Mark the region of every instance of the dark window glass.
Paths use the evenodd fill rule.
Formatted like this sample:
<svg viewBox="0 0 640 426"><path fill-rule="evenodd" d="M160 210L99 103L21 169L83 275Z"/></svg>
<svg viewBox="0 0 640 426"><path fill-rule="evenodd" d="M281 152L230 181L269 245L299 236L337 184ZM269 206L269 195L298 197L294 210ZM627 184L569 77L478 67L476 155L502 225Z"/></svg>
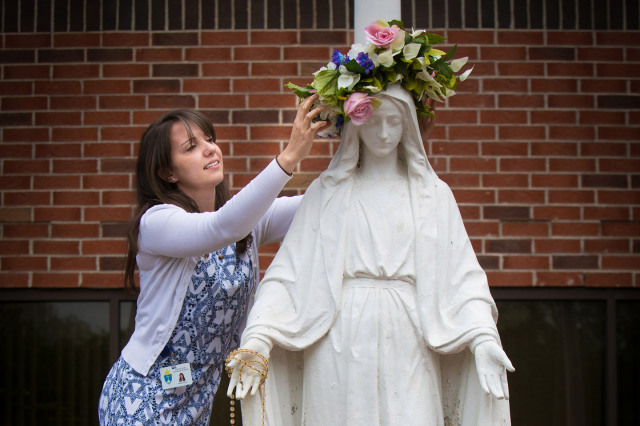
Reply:
<svg viewBox="0 0 640 426"><path fill-rule="evenodd" d="M0 384L2 411L0 415L3 424L18 425L44 424L49 425L88 425L97 424L98 397L110 365L108 359L109 329L109 302L25 302L25 303L0 303L0 331L5 341L4 349L0 353L0 363L4 366L3 373L4 377Z"/></svg>
<svg viewBox="0 0 640 426"><path fill-rule="evenodd" d="M592 21L591 17L592 11L592 7L591 0L578 0L578 23L579 29L592 29Z"/></svg>
<svg viewBox="0 0 640 426"><path fill-rule="evenodd" d="M465 0L465 27L470 28L478 28L478 4L476 0Z"/></svg>
<svg viewBox="0 0 640 426"><path fill-rule="evenodd" d="M183 19L182 0L169 0L168 7L168 30L183 30L183 25L182 23Z"/></svg>
<svg viewBox="0 0 640 426"><path fill-rule="evenodd" d="M131 301L124 301L120 303L119 332L119 350L122 350L128 341L132 334L134 330L135 325L136 303Z"/></svg>
<svg viewBox="0 0 640 426"><path fill-rule="evenodd" d="M37 13L37 32L49 32L51 29L51 2L48 0L38 0Z"/></svg>
<svg viewBox="0 0 640 426"><path fill-rule="evenodd" d="M251 0L251 29L260 29L264 28L264 17L265 13L264 8L264 1L260 0ZM295 7L293 13L295 19ZM288 12L291 13L291 11Z"/></svg>
<svg viewBox="0 0 640 426"><path fill-rule="evenodd" d="M619 301L617 305L617 370L618 386L617 390L618 410L618 425L636 425L640 424L640 389L640 301Z"/></svg>
<svg viewBox="0 0 640 426"><path fill-rule="evenodd" d="M462 17L461 0L448 0L448 26L451 28L462 28Z"/></svg>
<svg viewBox="0 0 640 426"><path fill-rule="evenodd" d="M581 425L605 425L605 345L606 303L602 301L498 301L500 316L498 325L504 349L516 368L516 372L509 374L510 401L512 424L517 425L525 424L550 426Z"/></svg>
<svg viewBox="0 0 640 426"><path fill-rule="evenodd" d="M118 30L132 30L132 0L119 0L118 15Z"/></svg>
<svg viewBox="0 0 640 426"><path fill-rule="evenodd" d="M494 9L494 4L493 0L481 0L481 20L483 28L495 28Z"/></svg>
<svg viewBox="0 0 640 426"><path fill-rule="evenodd" d="M108 1L102 3L102 30L105 31L116 30L117 5L117 1Z"/></svg>
<svg viewBox="0 0 640 426"><path fill-rule="evenodd" d="M247 13L248 11L247 0L234 0L234 5L235 25L234 29L248 29L248 17Z"/></svg>
<svg viewBox="0 0 640 426"><path fill-rule="evenodd" d="M152 0L151 19L151 24L152 30L165 30L165 12L166 4L165 0Z"/></svg>
<svg viewBox="0 0 640 426"><path fill-rule="evenodd" d="M34 0L21 0L20 21L20 32L33 32L34 28Z"/></svg>
<svg viewBox="0 0 640 426"><path fill-rule="evenodd" d="M19 5L17 1L13 2L3 2L4 8L4 18L3 16L4 23L3 32L18 32L18 7Z"/></svg>
<svg viewBox="0 0 640 426"><path fill-rule="evenodd" d="M576 29L576 6L574 0L563 0L562 5L562 29Z"/></svg>
<svg viewBox="0 0 640 426"><path fill-rule="evenodd" d="M498 0L497 6L498 24L498 28L510 28L511 22L511 4L509 0ZM517 3L515 7L517 11L519 8Z"/></svg>
<svg viewBox="0 0 640 426"><path fill-rule="evenodd" d="M99 31L101 23L100 20L101 8L101 4L100 0L88 0L85 2L86 8L86 23L85 25L86 31ZM83 0L77 0L81 2Z"/></svg>

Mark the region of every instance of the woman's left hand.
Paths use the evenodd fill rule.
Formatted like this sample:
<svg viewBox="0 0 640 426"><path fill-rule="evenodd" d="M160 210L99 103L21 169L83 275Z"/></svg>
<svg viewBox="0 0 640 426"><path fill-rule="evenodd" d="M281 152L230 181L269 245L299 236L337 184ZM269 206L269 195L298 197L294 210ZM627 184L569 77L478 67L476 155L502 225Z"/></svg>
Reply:
<svg viewBox="0 0 640 426"><path fill-rule="evenodd" d="M509 399L509 392L506 374L506 370L513 372L515 369L502 348L494 341L491 340L480 343L475 349L475 357L476 367L481 386L486 393L492 395L498 399Z"/></svg>

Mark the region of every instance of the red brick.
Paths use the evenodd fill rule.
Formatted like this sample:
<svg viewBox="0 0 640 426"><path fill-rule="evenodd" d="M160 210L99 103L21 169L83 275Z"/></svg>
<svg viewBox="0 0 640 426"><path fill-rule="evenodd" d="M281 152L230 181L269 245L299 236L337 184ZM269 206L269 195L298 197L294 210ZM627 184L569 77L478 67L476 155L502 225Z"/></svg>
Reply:
<svg viewBox="0 0 640 426"><path fill-rule="evenodd" d="M486 188L523 188L529 186L529 177L524 174L518 174L499 173L495 174L482 174L482 186Z"/></svg>
<svg viewBox="0 0 640 426"><path fill-rule="evenodd" d="M547 188L556 188L565 187L578 188L578 180L576 175L570 174L535 174L531 176L531 183L532 187Z"/></svg>
<svg viewBox="0 0 640 426"><path fill-rule="evenodd" d="M503 268L507 270L512 269L535 270L542 270L549 269L549 258L546 256L503 256Z"/></svg>
<svg viewBox="0 0 640 426"><path fill-rule="evenodd" d="M484 124L494 124L503 123L514 124L518 123L525 124L527 123L527 112L519 110L510 110L488 111L480 111L480 121ZM438 113L438 119L439 117L441 113Z"/></svg>
<svg viewBox="0 0 640 426"><path fill-rule="evenodd" d="M549 203L554 204L562 204L573 203L584 204L586 203L591 204L595 202L595 191L585 190L549 190L548 193L548 197Z"/></svg>
<svg viewBox="0 0 640 426"><path fill-rule="evenodd" d="M574 93L578 91L578 80L574 79L553 79L546 78L542 79L531 79L531 92L541 92L548 93L557 92L568 93ZM522 92L526 92L526 89L521 91Z"/></svg>
<svg viewBox="0 0 640 426"><path fill-rule="evenodd" d="M3 96L10 95L32 95L32 82L8 82L0 81L0 92Z"/></svg>
<svg viewBox="0 0 640 426"><path fill-rule="evenodd" d="M236 93L247 92L251 93L270 92L280 92L282 86L279 78L262 78L258 79L252 78L233 78L233 91Z"/></svg>
<svg viewBox="0 0 640 426"><path fill-rule="evenodd" d="M126 157L131 155L131 143L99 143L97 144L84 144L84 154L85 158L90 157ZM141 138L142 132L140 132L137 139Z"/></svg>
<svg viewBox="0 0 640 426"><path fill-rule="evenodd" d="M632 205L636 205L640 204L640 191L614 190L598 190L598 202L601 204L617 204Z"/></svg>
<svg viewBox="0 0 640 426"><path fill-rule="evenodd" d="M594 45L594 33L590 31L546 31L547 43L551 45L566 45L570 46L581 45Z"/></svg>
<svg viewBox="0 0 640 426"><path fill-rule="evenodd" d="M50 162L46 160L4 160L4 165L3 170L4 174L15 174L48 173L50 169Z"/></svg>
<svg viewBox="0 0 640 426"><path fill-rule="evenodd" d="M35 115L35 124L38 126L76 126L81 124L81 112L37 112Z"/></svg>
<svg viewBox="0 0 640 426"><path fill-rule="evenodd" d="M560 158L550 158L549 161L550 171L554 172L559 171L563 172L567 171L586 172L591 172L595 171L595 166L596 162L592 159L584 159L566 158L568 159Z"/></svg>
<svg viewBox="0 0 640 426"><path fill-rule="evenodd" d="M472 95L459 96L455 96L447 100L451 108L475 108L479 109L486 108L494 108L495 104L495 99L494 95L480 95L470 94ZM510 105L505 105L507 106L500 105L500 107L510 107Z"/></svg>
<svg viewBox="0 0 640 426"><path fill-rule="evenodd" d="M49 192L37 191L30 191L24 192L4 192L4 206L22 206L51 205L51 198Z"/></svg>
<svg viewBox="0 0 640 426"><path fill-rule="evenodd" d="M197 79L185 79L183 82L183 92L212 93L230 92L230 80L226 78L219 78L205 79L199 78Z"/></svg>
<svg viewBox="0 0 640 426"><path fill-rule="evenodd" d="M86 255L93 254L93 255L102 254L116 254L120 255L125 253L126 247L126 241L123 239L114 240L108 239L103 239L99 240L88 240L82 242L82 253Z"/></svg>
<svg viewBox="0 0 640 426"><path fill-rule="evenodd" d="M629 173L637 173L640 168L640 159L613 159L600 158L598 161L599 171L602 172Z"/></svg>
<svg viewBox="0 0 640 426"><path fill-rule="evenodd" d="M127 188L129 187L129 175L88 175L82 177L83 187L85 189L104 189Z"/></svg>
<svg viewBox="0 0 640 426"><path fill-rule="evenodd" d="M47 109L48 101L48 97L6 97L2 99L2 111L19 111L23 110L27 111Z"/></svg>
<svg viewBox="0 0 640 426"><path fill-rule="evenodd" d="M579 124L588 124L592 125L599 124L612 124L625 125L625 112L593 111L579 111Z"/></svg>
<svg viewBox="0 0 640 426"><path fill-rule="evenodd" d="M521 189L517 190L512 190L500 189L498 192L498 202L501 203L532 204L541 204L545 202L545 192L541 190L525 190Z"/></svg>
<svg viewBox="0 0 640 426"><path fill-rule="evenodd" d="M589 272L585 274L585 285L588 287L628 287L632 286L632 273L611 273Z"/></svg>
<svg viewBox="0 0 640 426"><path fill-rule="evenodd" d="M88 271L96 270L96 261L95 257L87 257L73 256L71 257L51 257L50 262L52 271Z"/></svg>
<svg viewBox="0 0 640 426"><path fill-rule="evenodd" d="M115 95L113 96L99 96L99 102L100 108L105 109L132 109L145 108L146 104L145 103L146 101L145 96L124 95L120 96Z"/></svg>
<svg viewBox="0 0 640 426"><path fill-rule="evenodd" d="M600 126L598 129L598 140L613 140L636 141L640 141L640 127L635 127L619 126L611 127Z"/></svg>
<svg viewBox="0 0 640 426"><path fill-rule="evenodd" d="M602 223L602 235L612 237L621 237L640 236L640 222L636 221L606 221Z"/></svg>
<svg viewBox="0 0 640 426"><path fill-rule="evenodd" d="M551 108L583 108L590 109L594 108L594 97L587 95L548 95L548 106Z"/></svg>
<svg viewBox="0 0 640 426"><path fill-rule="evenodd" d="M199 101L199 108L246 108L246 99L245 95L235 95L218 94L214 95L201 95L198 97Z"/></svg>
<svg viewBox="0 0 640 426"><path fill-rule="evenodd" d="M624 49L620 48L604 47L598 48L591 47L587 48L578 48L578 60L583 61L598 62L609 61L624 62Z"/></svg>
<svg viewBox="0 0 640 426"><path fill-rule="evenodd" d="M64 79L75 78L79 79L96 78L100 78L100 66L96 64L75 64L71 65L53 65L53 79Z"/></svg>
<svg viewBox="0 0 640 426"><path fill-rule="evenodd" d="M457 126L449 128L449 135L450 139L455 140L496 140L496 135L495 128L492 126Z"/></svg>
<svg viewBox="0 0 640 426"><path fill-rule="evenodd" d="M526 62L516 63L506 62L508 63L498 63L498 74L502 76L543 76L545 72L543 63Z"/></svg>
<svg viewBox="0 0 640 426"><path fill-rule="evenodd" d="M53 36L53 43L54 47L58 48L65 47L91 47L100 46L100 33L55 33Z"/></svg>
<svg viewBox="0 0 640 426"><path fill-rule="evenodd" d="M499 140L542 140L546 139L546 132L545 127L541 126L499 126Z"/></svg>
<svg viewBox="0 0 640 426"><path fill-rule="evenodd" d="M602 267L605 269L614 269L623 270L628 269L633 270L637 270L640 263L640 256L634 256L631 255L627 256L602 256Z"/></svg>
<svg viewBox="0 0 640 426"><path fill-rule="evenodd" d="M182 60L182 49L178 48L142 48L136 49L135 56L135 62L178 62Z"/></svg>
<svg viewBox="0 0 640 426"><path fill-rule="evenodd" d="M288 140L291 134L291 129L287 126L253 126L250 130L250 138L252 141L257 140Z"/></svg>
<svg viewBox="0 0 640 426"><path fill-rule="evenodd" d="M549 222L506 222L501 224L502 235L507 237L516 236L549 236Z"/></svg>
<svg viewBox="0 0 640 426"><path fill-rule="evenodd" d="M2 271L41 271L47 269L47 257L41 256L38 257L34 256L28 256L12 257L4 256L2 259Z"/></svg>
<svg viewBox="0 0 640 426"><path fill-rule="evenodd" d="M532 272L515 272L493 271L487 271L487 276L490 287L530 287L532 284Z"/></svg>
<svg viewBox="0 0 640 426"><path fill-rule="evenodd" d="M70 224L57 223L52 225L51 230L51 238L95 238L99 237L99 225L95 224L86 224L82 223Z"/></svg>
<svg viewBox="0 0 640 426"><path fill-rule="evenodd" d="M581 92L602 93L607 94L612 93L627 93L627 82L622 79L609 80L600 78L596 79L581 79L580 82Z"/></svg>
<svg viewBox="0 0 640 426"><path fill-rule="evenodd" d="M49 79L51 65L5 65L4 78L6 80L20 80L31 79L29 80Z"/></svg>
<svg viewBox="0 0 640 426"><path fill-rule="evenodd" d="M538 271L536 274L536 278L535 285L542 287L567 287L584 286L584 274L577 272L546 272Z"/></svg>
<svg viewBox="0 0 640 426"><path fill-rule="evenodd" d="M490 156L509 156L526 157L528 152L528 144L519 142L506 142L502 141L500 142L482 142L481 144L482 154Z"/></svg>
<svg viewBox="0 0 640 426"><path fill-rule="evenodd" d="M431 143L433 155L460 156L474 156L478 155L478 144L473 142L469 143L465 142L433 142Z"/></svg>
<svg viewBox="0 0 640 426"><path fill-rule="evenodd" d="M549 110L545 111L531 111L531 119L532 123L562 124L576 124L576 118L577 114L573 111L554 111Z"/></svg>
<svg viewBox="0 0 640 426"><path fill-rule="evenodd" d="M555 222L557 223L552 223L552 235L557 236L594 236L599 235L600 229L600 224L591 222L564 223L560 222Z"/></svg>
<svg viewBox="0 0 640 426"><path fill-rule="evenodd" d="M120 77L131 78L141 78L150 77L150 66L147 64L135 64L131 63L119 64L114 64L102 63L102 73L104 78L116 78Z"/></svg>
<svg viewBox="0 0 640 426"><path fill-rule="evenodd" d="M29 241L25 240L23 241L0 241L0 254L5 255L17 255L21 254L25 255L29 254Z"/></svg>
<svg viewBox="0 0 640 426"><path fill-rule="evenodd" d="M497 237L499 234L499 224L495 222L481 221L465 221L465 227L468 235L476 237L481 236L488 236Z"/></svg>
<svg viewBox="0 0 640 426"><path fill-rule="evenodd" d="M627 144L623 143L601 142L588 142L586 143L581 143L580 146L581 155L584 157L589 156L599 157L616 156L627 156ZM618 161L611 161L604 165L612 165Z"/></svg>
<svg viewBox="0 0 640 426"><path fill-rule="evenodd" d="M49 207L45 208L34 208L34 217L35 221L45 221L68 222L77 222L81 220L81 209L76 207Z"/></svg>
<svg viewBox="0 0 640 426"><path fill-rule="evenodd" d="M77 142L93 141L97 140L97 129L89 127L81 128L58 128L54 127L52 130L52 136L51 140L54 142L58 142L79 141Z"/></svg>
<svg viewBox="0 0 640 426"><path fill-rule="evenodd" d="M145 32L127 32L119 31L117 32L106 32L102 33L102 46L107 47L137 46L149 46L149 34Z"/></svg>
<svg viewBox="0 0 640 426"><path fill-rule="evenodd" d="M113 80L102 79L94 81L89 80L84 82L84 94L124 94L132 92L131 88L131 84L130 80Z"/></svg>
<svg viewBox="0 0 640 426"><path fill-rule="evenodd" d="M273 94L269 95L265 94L249 94L248 99L248 104L249 108L295 108L297 105L297 98L291 94Z"/></svg>
<svg viewBox="0 0 640 426"><path fill-rule="evenodd" d="M581 253L581 244L579 239L552 238L554 239L538 239L534 240L534 253Z"/></svg>
<svg viewBox="0 0 640 426"><path fill-rule="evenodd" d="M135 202L135 197L133 192L129 191L103 191L101 198L101 205L133 205ZM227 165L227 161L225 161L225 168Z"/></svg>
<svg viewBox="0 0 640 426"><path fill-rule="evenodd" d="M544 108L544 95L534 95L510 94L508 95L499 95L498 104L500 108Z"/></svg>
<svg viewBox="0 0 640 426"><path fill-rule="evenodd" d="M496 164L496 160L492 158L474 158L471 157L467 158L451 158L450 163L451 171L463 171L482 172L480 171L489 172L495 172L497 169Z"/></svg>
<svg viewBox="0 0 640 426"><path fill-rule="evenodd" d="M4 48L35 48L52 47L52 34L28 34L26 33L14 34L4 33Z"/></svg>
<svg viewBox="0 0 640 426"><path fill-rule="evenodd" d="M576 77L594 77L594 67L592 64L584 63L577 63L573 62L570 67L565 63L547 63L547 74L551 77L555 77L560 76L577 78Z"/></svg>
<svg viewBox="0 0 640 426"><path fill-rule="evenodd" d="M33 273L32 284L34 288L77 288L79 284L79 274L75 273Z"/></svg>
<svg viewBox="0 0 640 426"><path fill-rule="evenodd" d="M628 239L586 239L584 242L584 252L603 253L630 253L630 245Z"/></svg>
<svg viewBox="0 0 640 426"><path fill-rule="evenodd" d="M459 44L481 44L479 45L495 44L495 40L496 32L493 30L453 30L449 29L447 33L449 39L454 40Z"/></svg>
<svg viewBox="0 0 640 426"><path fill-rule="evenodd" d="M118 289L123 287L122 273L106 273L83 273L81 279L83 288L113 288Z"/></svg>
<svg viewBox="0 0 640 426"><path fill-rule="evenodd" d="M202 77L241 77L249 75L249 64L236 62L237 63L204 63L201 65L202 69Z"/></svg>
<svg viewBox="0 0 640 426"><path fill-rule="evenodd" d="M26 190L30 189L31 185L31 178L27 176L12 176L8 177L4 176L0 176L0 188L6 191L11 190Z"/></svg>
<svg viewBox="0 0 640 426"><path fill-rule="evenodd" d="M597 64L597 77L625 77L636 78L640 73L640 64L633 64L618 63L614 64Z"/></svg>
<svg viewBox="0 0 640 426"><path fill-rule="evenodd" d="M489 78L485 78L482 80L483 88L483 92L487 93L488 92L511 92L522 93L528 90L528 79L506 78L499 78L495 79Z"/></svg>
<svg viewBox="0 0 640 426"><path fill-rule="evenodd" d="M276 45L280 46L285 45L293 45L298 43L298 35L297 31L276 31L260 30L258 31L251 31L249 34L251 45L258 45L262 44L267 45Z"/></svg>
<svg viewBox="0 0 640 426"><path fill-rule="evenodd" d="M100 137L102 141L118 141L122 140L127 141L135 141L140 138L140 137L144 131L144 129L138 127L126 126L120 127L105 127L101 128L100 133Z"/></svg>
<svg viewBox="0 0 640 426"><path fill-rule="evenodd" d="M200 33L202 45L220 45L224 46L239 45L246 45L248 41L248 33L240 31L221 31L220 30L211 32L203 31Z"/></svg>
<svg viewBox="0 0 640 426"><path fill-rule="evenodd" d="M88 110L95 109L96 105L97 98L94 96L57 96L53 97L50 97L50 101L51 109L72 110Z"/></svg>
<svg viewBox="0 0 640 426"><path fill-rule="evenodd" d="M81 85L80 81L74 81L58 80L56 81L36 81L34 90L35 94L55 95L56 94L62 95L81 94Z"/></svg>
<svg viewBox="0 0 640 426"><path fill-rule="evenodd" d="M289 63L283 62L275 64L270 62L265 63L251 62L251 76L278 76L297 75L298 65L295 63Z"/></svg>
<svg viewBox="0 0 640 426"><path fill-rule="evenodd" d="M542 172L547 171L546 161L545 159L525 158L501 158L500 161L500 165L499 170L503 172L506 171L515 172L534 171L538 171Z"/></svg>
<svg viewBox="0 0 640 426"><path fill-rule="evenodd" d="M129 219L131 211L128 207L106 207L101 207L96 208L92 207L86 207L84 210L84 219L87 221L125 221Z"/></svg>
<svg viewBox="0 0 640 426"><path fill-rule="evenodd" d="M53 201L55 205L75 205L79 206L94 205L98 204L100 199L100 193L96 191L88 191L85 190L81 191L53 191Z"/></svg>
<svg viewBox="0 0 640 426"><path fill-rule="evenodd" d="M2 272L0 275L0 288L27 288L29 284L29 273L10 273Z"/></svg>

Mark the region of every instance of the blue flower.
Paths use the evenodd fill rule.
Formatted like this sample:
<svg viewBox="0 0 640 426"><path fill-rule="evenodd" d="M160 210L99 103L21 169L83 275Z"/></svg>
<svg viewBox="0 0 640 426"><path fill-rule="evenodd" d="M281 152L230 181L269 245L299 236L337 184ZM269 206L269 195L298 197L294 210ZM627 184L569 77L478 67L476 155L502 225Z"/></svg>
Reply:
<svg viewBox="0 0 640 426"><path fill-rule="evenodd" d="M357 63L364 68L367 74L371 72L375 67L374 63L373 62L369 57L367 53L363 52L362 52L360 53L359 53L356 59Z"/></svg>
<svg viewBox="0 0 640 426"><path fill-rule="evenodd" d="M343 64L344 58L345 58L344 55L341 54L338 49L335 49L335 50L332 56L332 61L337 67Z"/></svg>
<svg viewBox="0 0 640 426"><path fill-rule="evenodd" d="M336 128L339 128L343 126L344 122L344 115L340 114L337 117L336 124Z"/></svg>

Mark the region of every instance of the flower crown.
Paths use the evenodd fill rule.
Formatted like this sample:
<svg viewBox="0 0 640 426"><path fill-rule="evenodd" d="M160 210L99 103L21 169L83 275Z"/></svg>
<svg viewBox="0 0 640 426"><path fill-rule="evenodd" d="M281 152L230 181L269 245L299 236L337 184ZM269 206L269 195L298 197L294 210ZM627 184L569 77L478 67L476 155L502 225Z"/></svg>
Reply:
<svg viewBox="0 0 640 426"><path fill-rule="evenodd" d="M339 135L345 122L351 120L354 125L361 125L369 118L373 110L380 105L380 100L370 97L378 92L386 90L389 84L398 83L412 94L418 115L436 117L424 101L429 98L439 101L454 95L458 81L463 81L471 74L472 68L457 76L456 75L467 62L467 57L451 60L456 49L455 45L448 53L431 46L445 40L443 36L428 33L424 30L416 30L410 33L405 31L403 22L398 20L387 21L379 19L365 28L365 35L369 41L365 44L353 44L347 55L343 55L336 49L330 62L315 73L313 82L304 87L289 83L284 86L294 91L298 97L305 98L315 93L319 94L319 104L328 108L316 119L332 122L330 126L317 135L331 137Z"/></svg>

